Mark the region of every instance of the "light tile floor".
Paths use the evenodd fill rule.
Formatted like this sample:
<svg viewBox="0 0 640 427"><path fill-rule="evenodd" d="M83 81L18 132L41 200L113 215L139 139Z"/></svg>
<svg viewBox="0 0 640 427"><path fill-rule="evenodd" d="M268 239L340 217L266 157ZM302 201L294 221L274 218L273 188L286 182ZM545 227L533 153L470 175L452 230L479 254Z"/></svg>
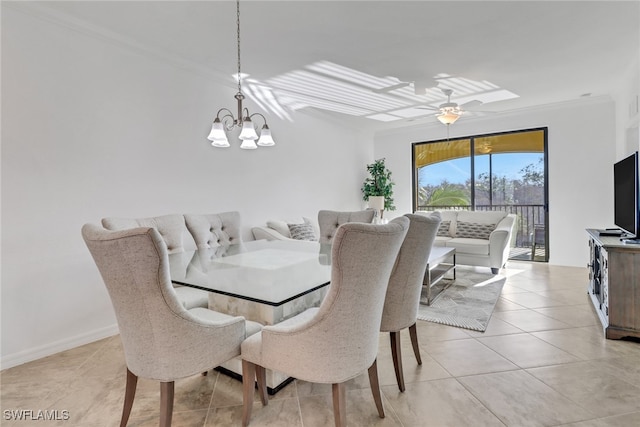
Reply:
<svg viewBox="0 0 640 427"><path fill-rule="evenodd" d="M640 342L606 340L586 293L586 269L511 261L504 272L508 277L487 331L482 333L420 321L418 329L423 365L417 367L407 334L402 334L406 392L400 393L396 385L387 336L381 335L378 362L386 419L378 418L365 374L348 383L347 416L349 426L570 426L575 427L640 426ZM2 426L118 426L124 391L125 366L119 337L115 336L1 372ZM176 382L173 426L240 426L242 396L241 383L217 372L205 376L198 375ZM250 426L307 427L334 425L330 386L295 381L270 398L269 406L263 407L257 398ZM140 379L129 426L158 426L159 383ZM68 410L68 421L22 421L6 420L4 409Z"/></svg>

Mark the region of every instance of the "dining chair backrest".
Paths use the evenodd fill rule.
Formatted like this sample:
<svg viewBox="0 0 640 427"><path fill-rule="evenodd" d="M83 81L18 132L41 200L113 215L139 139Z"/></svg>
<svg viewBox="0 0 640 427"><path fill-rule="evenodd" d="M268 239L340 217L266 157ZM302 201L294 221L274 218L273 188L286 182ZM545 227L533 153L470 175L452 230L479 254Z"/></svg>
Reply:
<svg viewBox="0 0 640 427"><path fill-rule="evenodd" d="M401 330L410 326L416 322L419 306L422 287L430 253L433 246L439 225L441 221L438 213L429 216L410 214L403 215L411 221L405 239L399 252L396 266L389 280L380 330L384 332Z"/></svg>
<svg viewBox="0 0 640 427"><path fill-rule="evenodd" d="M201 312L206 315L216 313L203 308L187 310L178 300L170 279L168 256L166 245L157 229L144 227L117 231L109 231L88 223L82 229L82 235L107 288L116 314L128 369L135 375L162 381L169 381L206 371L239 354L240 344L245 337L245 320L241 317L233 317L220 314L221 322L203 320L194 314Z"/></svg>
<svg viewBox="0 0 640 427"><path fill-rule="evenodd" d="M186 226L193 238L198 249L209 249L234 244L238 244L242 242L241 231L241 221L239 212L234 211L221 213L196 215L196 214L184 214Z"/></svg>
<svg viewBox="0 0 640 427"><path fill-rule="evenodd" d="M196 243L185 222L185 217L181 214L170 214L161 216L144 218L118 218L110 217L102 219L102 226L108 230L123 230L141 227L149 227L157 229L162 239L165 243L169 254L183 253L193 251L197 249ZM175 288L181 303L188 309L198 307L207 308L209 297L208 292L198 289L180 286L175 285Z"/></svg>
<svg viewBox="0 0 640 427"><path fill-rule="evenodd" d="M279 328L286 328L287 324L265 327L262 332L263 344L261 355L253 361L296 378L312 382L341 383L358 375L370 367L377 357L380 323L388 280L395 263L397 255L409 225L409 219L400 217L385 225L358 223L348 223L338 229L331 250L332 263L331 284L326 296L318 309L312 309L313 317L290 331L276 332Z"/></svg>
<svg viewBox="0 0 640 427"><path fill-rule="evenodd" d="M370 223L373 221L375 215L375 211L371 209L358 211L344 211L321 210L318 214L318 222L320 235L319 240L320 243L331 243L333 240L337 230L343 224L351 222Z"/></svg>

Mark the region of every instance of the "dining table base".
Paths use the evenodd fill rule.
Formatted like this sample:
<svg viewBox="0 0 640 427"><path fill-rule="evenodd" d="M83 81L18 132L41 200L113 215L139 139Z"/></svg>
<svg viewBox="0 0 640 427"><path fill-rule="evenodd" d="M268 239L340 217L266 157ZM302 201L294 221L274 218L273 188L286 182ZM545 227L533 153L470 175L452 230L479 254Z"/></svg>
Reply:
<svg viewBox="0 0 640 427"><path fill-rule="evenodd" d="M264 325L274 325L295 316L309 308L318 307L326 294L328 287L323 286L282 304L278 305L272 305L250 300L219 294L209 294L209 309L227 314L233 316L242 316L247 320L254 321Z"/></svg>
<svg viewBox="0 0 640 427"><path fill-rule="evenodd" d="M318 307L326 295L328 287L324 286L277 306L271 305L249 300L213 293L209 295L209 309L235 316L242 316L246 319L266 325L274 325L297 315L309 308ZM267 392L272 395L276 393L294 379L279 372L266 369ZM242 364L239 356L215 368L220 372L242 381Z"/></svg>

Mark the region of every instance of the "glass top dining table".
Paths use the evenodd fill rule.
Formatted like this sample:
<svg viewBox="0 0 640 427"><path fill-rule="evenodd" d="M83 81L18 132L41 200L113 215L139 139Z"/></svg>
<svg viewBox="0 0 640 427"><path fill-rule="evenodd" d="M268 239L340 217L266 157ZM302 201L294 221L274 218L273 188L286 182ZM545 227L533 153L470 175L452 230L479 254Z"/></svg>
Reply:
<svg viewBox="0 0 640 427"><path fill-rule="evenodd" d="M273 306L279 306L328 285L331 277L331 245L316 242L287 240L255 240L227 246L170 254L169 259L171 280L176 284L202 289L213 293Z"/></svg>

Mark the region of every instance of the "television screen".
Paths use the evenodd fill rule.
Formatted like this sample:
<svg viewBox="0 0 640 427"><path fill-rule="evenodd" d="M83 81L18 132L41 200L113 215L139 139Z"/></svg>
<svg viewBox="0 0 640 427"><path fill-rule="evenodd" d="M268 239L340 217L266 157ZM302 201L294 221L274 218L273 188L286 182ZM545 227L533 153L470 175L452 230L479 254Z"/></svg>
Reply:
<svg viewBox="0 0 640 427"><path fill-rule="evenodd" d="M638 189L639 185L638 178L638 151L634 154L614 164L614 221L616 226L633 235L632 237L640 237L638 234L640 225L639 210L639 198Z"/></svg>

